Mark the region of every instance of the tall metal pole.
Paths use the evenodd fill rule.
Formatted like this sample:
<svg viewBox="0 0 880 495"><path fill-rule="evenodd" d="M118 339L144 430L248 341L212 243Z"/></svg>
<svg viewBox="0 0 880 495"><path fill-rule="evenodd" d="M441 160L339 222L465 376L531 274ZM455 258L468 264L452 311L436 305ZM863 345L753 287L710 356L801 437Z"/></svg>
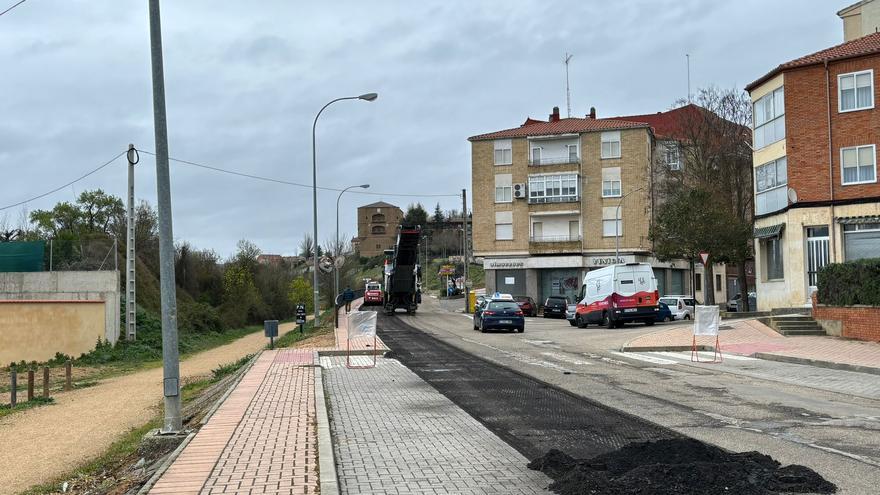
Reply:
<svg viewBox="0 0 880 495"><path fill-rule="evenodd" d="M336 229L334 251L335 249L334 266L334 286L335 296L340 295L339 286L339 268L336 264L336 258L340 254L339 231L339 208L340 200L343 194L350 189L359 187L362 188L369 188L369 184L364 184L362 185L355 185L347 187L340 192L337 198L336 209Z"/></svg>
<svg viewBox="0 0 880 495"><path fill-rule="evenodd" d="M567 117L570 118L571 116L570 92L569 79L569 63L573 56L573 55L566 53L564 61L566 73L566 90L567 112Z"/></svg>
<svg viewBox="0 0 880 495"><path fill-rule="evenodd" d="M314 241L313 258L313 279L314 299L313 297L315 324L318 325L319 309L318 265L318 231L317 227L318 223L317 209L316 146L316 127L319 117L326 108L337 101L358 99L368 101L373 101L377 98L377 94L373 93L368 93L363 95L351 97L343 97L332 100L323 106L316 115L313 122L312 135L313 180L313 237Z"/></svg>
<svg viewBox="0 0 880 495"><path fill-rule="evenodd" d="M163 63L159 0L149 0L150 31L153 92L154 124L156 155L160 274L163 363L164 421L161 433L176 433L182 429L179 371L176 294L169 163Z"/></svg>
<svg viewBox="0 0 880 495"><path fill-rule="evenodd" d="M467 228L468 223L467 208L467 200L466 189L462 189L462 195L463 205L462 209L463 227L463 243L462 247L463 263L463 272L464 276L463 287L465 291L465 313L468 314L468 301L469 297L467 292L469 267L468 266L468 251Z"/></svg>
<svg viewBox="0 0 880 495"><path fill-rule="evenodd" d="M139 159L137 151L133 144L130 144L127 156L128 164L128 193L126 214L127 226L126 256L126 338L130 341L136 340L136 268L135 245L135 197L134 174L134 166L138 163Z"/></svg>

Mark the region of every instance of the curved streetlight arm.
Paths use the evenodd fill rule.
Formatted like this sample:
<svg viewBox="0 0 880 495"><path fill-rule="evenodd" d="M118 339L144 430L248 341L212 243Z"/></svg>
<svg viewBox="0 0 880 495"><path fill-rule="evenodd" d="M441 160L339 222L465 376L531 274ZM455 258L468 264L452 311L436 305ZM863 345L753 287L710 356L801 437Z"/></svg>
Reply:
<svg viewBox="0 0 880 495"><path fill-rule="evenodd" d="M354 185L347 187L340 192L337 198L336 207L336 230L334 250L334 287L335 295L339 296L339 268L336 264L336 258L340 255L339 232L339 206L342 195L347 191L354 188L362 188L366 189L370 187L369 183L360 185Z"/></svg>
<svg viewBox="0 0 880 495"><path fill-rule="evenodd" d="M620 218L620 209L625 198L634 193L645 189L645 187L640 187L630 191L622 196L618 202L615 213L615 263L618 263L620 258L619 254L620 232L619 233L620 224L619 226Z"/></svg>

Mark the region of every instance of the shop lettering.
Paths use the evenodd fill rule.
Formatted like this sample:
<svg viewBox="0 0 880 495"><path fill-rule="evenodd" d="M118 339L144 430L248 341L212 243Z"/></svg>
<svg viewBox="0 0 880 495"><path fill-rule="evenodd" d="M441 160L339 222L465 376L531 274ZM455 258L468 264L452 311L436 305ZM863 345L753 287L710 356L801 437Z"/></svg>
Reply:
<svg viewBox="0 0 880 495"><path fill-rule="evenodd" d="M614 264L619 263L624 263L626 262L624 258L612 258L593 258L593 266L605 266Z"/></svg>
<svg viewBox="0 0 880 495"><path fill-rule="evenodd" d="M524 262L489 262L489 268L496 269L501 269L508 268L506 269L517 268L524 268L525 264Z"/></svg>

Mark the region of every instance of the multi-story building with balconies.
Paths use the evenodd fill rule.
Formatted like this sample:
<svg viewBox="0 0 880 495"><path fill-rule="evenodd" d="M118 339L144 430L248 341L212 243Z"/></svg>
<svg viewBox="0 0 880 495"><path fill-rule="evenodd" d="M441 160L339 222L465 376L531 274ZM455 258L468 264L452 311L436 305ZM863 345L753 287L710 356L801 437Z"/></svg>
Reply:
<svg viewBox="0 0 880 495"><path fill-rule="evenodd" d="M662 294L691 294L691 274L689 261L660 262L653 257L649 233L652 216L652 170L658 148L665 150L675 142L656 139L651 123L628 117L597 119L594 110L585 118L560 118L558 108L554 108L547 122L529 118L519 127L469 137L472 147L473 255L484 259L487 290L530 296L540 301L551 295L565 295L574 301L586 271L618 262L651 262ZM719 282L715 300L723 301L726 296L725 284ZM680 167L676 153L669 151L669 167ZM718 265L715 272L723 280L724 268Z"/></svg>
<svg viewBox="0 0 880 495"><path fill-rule="evenodd" d="M880 71L880 34L874 33L782 64L746 87L754 104L755 230L756 266L759 310L809 306L811 293L816 289L818 271L828 263L880 256L880 185L877 181L876 147L880 141L880 112L875 108L876 88Z"/></svg>
<svg viewBox="0 0 880 495"><path fill-rule="evenodd" d="M397 238L397 229L405 215L400 208L394 205L382 201L362 206L357 209L358 227L358 236L353 241L353 245L360 255L364 257L373 257L383 254L386 249L390 249L395 246Z"/></svg>

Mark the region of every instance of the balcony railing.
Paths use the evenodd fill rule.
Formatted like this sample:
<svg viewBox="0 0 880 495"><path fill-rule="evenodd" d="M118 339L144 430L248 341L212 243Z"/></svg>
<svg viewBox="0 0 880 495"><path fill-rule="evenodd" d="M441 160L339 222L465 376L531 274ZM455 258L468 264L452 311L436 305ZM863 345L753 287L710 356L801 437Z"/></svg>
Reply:
<svg viewBox="0 0 880 495"><path fill-rule="evenodd" d="M539 236L534 236L534 235L530 237L530 242L560 243L561 242L578 242L582 239L580 235L569 235Z"/></svg>
<svg viewBox="0 0 880 495"><path fill-rule="evenodd" d="M575 164L580 163L579 157L575 156L564 156L562 157L542 157L538 158L532 157L529 158L529 165L532 166L551 165L562 164Z"/></svg>
<svg viewBox="0 0 880 495"><path fill-rule="evenodd" d="M566 196L561 196L539 197L529 197L528 202L530 204L557 203L576 202L580 201L579 195L570 195Z"/></svg>

